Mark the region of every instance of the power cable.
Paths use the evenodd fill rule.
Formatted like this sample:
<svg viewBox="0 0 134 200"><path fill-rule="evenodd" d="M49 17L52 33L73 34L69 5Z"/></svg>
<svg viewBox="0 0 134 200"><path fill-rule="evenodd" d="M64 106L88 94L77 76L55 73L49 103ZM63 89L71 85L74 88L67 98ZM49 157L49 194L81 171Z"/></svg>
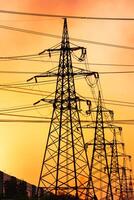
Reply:
<svg viewBox="0 0 134 200"><path fill-rule="evenodd" d="M5 73L12 74L40 74L44 72L40 72L26 71L0 71L0 73L2 73L7 74Z"/></svg>
<svg viewBox="0 0 134 200"><path fill-rule="evenodd" d="M47 14L43 13L38 13L22 12L16 11L4 10L0 10L0 13L12 14L19 15L27 15L31 16L46 17L63 18L61 19L66 18L77 19L92 20L111 20L118 21L116 20L123 21L125 20L126 21L130 20L128 21L133 21L134 19L134 18L130 17L132 18L128 17L129 18L120 17L96 17L82 16L78 16L62 15Z"/></svg>
<svg viewBox="0 0 134 200"><path fill-rule="evenodd" d="M9 113L7 114L12 113L16 113L21 112L34 110L35 108L34 106L21 106L23 107L18 107L10 108L2 109L1 108L0 113ZM46 105L42 104L44 105L40 104L42 105L36 105L36 109L37 107L39 109L43 109L41 108L45 109L50 107L50 105Z"/></svg>
<svg viewBox="0 0 134 200"><path fill-rule="evenodd" d="M46 117L41 117L37 116L25 115L12 114L6 113L0 113L0 116L5 116L16 117L29 118L41 119L45 119L43 120L48 119L50 120L52 118Z"/></svg>
<svg viewBox="0 0 134 200"><path fill-rule="evenodd" d="M41 96L43 94L31 92L22 91L19 91L15 89L1 88L0 89L1 90L13 92L24 94L37 95Z"/></svg>
<svg viewBox="0 0 134 200"><path fill-rule="evenodd" d="M130 74L134 73L134 71L116 71L112 72L97 72L100 74Z"/></svg>
<svg viewBox="0 0 134 200"><path fill-rule="evenodd" d="M5 73L10 74L42 74L45 72L34 71L36 72L30 71L0 71L0 73L4 73L7 74ZM126 74L130 73L134 73L134 71L108 71L104 72L106 71L97 72L100 74L115 74L128 73Z"/></svg>
<svg viewBox="0 0 134 200"><path fill-rule="evenodd" d="M91 65L95 65L98 66L96 65L101 66L108 66L106 67L111 66L119 66L130 67L134 67L134 64L125 64L111 63L87 63L87 64Z"/></svg>
<svg viewBox="0 0 134 200"><path fill-rule="evenodd" d="M118 48L133 50L134 50L134 47L127 46L123 45L114 44L110 43L106 43L102 42L94 41L82 39L72 38L70 38L71 40L84 43L89 43L91 44L104 46ZM0 28L6 29L14 31L27 33L37 35L44 36L61 39L61 36L52 34L39 32L31 30L28 30L20 28L12 27L10 26L0 25Z"/></svg>
<svg viewBox="0 0 134 200"><path fill-rule="evenodd" d="M0 121L1 123L6 122L23 123L50 123L50 120L25 120L11 119L0 119ZM111 123L113 123L129 125L134 125L134 120L117 120L116 122L116 120ZM83 123L88 123L91 121L85 120L80 121Z"/></svg>
<svg viewBox="0 0 134 200"><path fill-rule="evenodd" d="M36 59L44 57L42 58L47 57L48 57L48 53L47 51L45 55L45 53L41 55L40 53L35 54L31 55L33 54L25 55L21 55L7 56L0 56L0 60L2 61L15 60L28 60L33 61L32 57L33 58ZM58 55L60 54L56 52L53 52L53 56ZM46 51L48 50L47 48ZM29 59L30 58L32 59Z"/></svg>
<svg viewBox="0 0 134 200"><path fill-rule="evenodd" d="M3 88L13 88L21 90L33 91L34 92L41 92L45 94L46 93L51 94L51 92L43 90L40 90L39 88L39 90L27 88L21 87L19 87L15 86L17 87L10 85L12 86L8 85L0 85L0 89Z"/></svg>
<svg viewBox="0 0 134 200"><path fill-rule="evenodd" d="M102 66L106 66L107 67L111 66L115 66L130 67L134 67L134 64L127 64L113 63L96 63L88 62L90 63L86 63L87 64L89 65ZM24 61L22 60L27 61L38 62L51 63L51 61L49 60L38 60L40 59L37 60L24 58L22 59L19 58L15 59L16 58L12 59L4 59L4 58L1 60L0 58L0 61L4 62L2 61L11 61L16 60L14 61L18 60L17 61L19 60ZM85 64L85 63L84 63L80 62L81 63L77 62L73 62L73 64L85 65ZM53 60L53 63L59 63L59 61Z"/></svg>
<svg viewBox="0 0 134 200"><path fill-rule="evenodd" d="M22 123L50 123L50 120L19 120L15 119L17 120L13 119L15 120L9 119L0 119L0 122L4 123L2 122L9 122L20 123L24 122Z"/></svg>
<svg viewBox="0 0 134 200"><path fill-rule="evenodd" d="M123 101L119 100L114 100L110 99L112 100L108 99L103 99L103 101L106 101L120 103L130 104L134 105L134 102ZM94 99L91 97L85 97L85 99ZM96 98L96 100L97 100L97 99Z"/></svg>
<svg viewBox="0 0 134 200"><path fill-rule="evenodd" d="M6 86L4 87L13 86L23 86L28 87L26 86L30 87L29 86L34 84L35 85L35 82L31 82L33 81L29 82L21 82L11 83L7 84L9 83L5 84L0 84L0 86ZM39 84L43 85L46 84L44 85L49 84L56 82L54 81L56 80L51 79L50 80L42 81L38 81L36 84L37 84L41 85Z"/></svg>

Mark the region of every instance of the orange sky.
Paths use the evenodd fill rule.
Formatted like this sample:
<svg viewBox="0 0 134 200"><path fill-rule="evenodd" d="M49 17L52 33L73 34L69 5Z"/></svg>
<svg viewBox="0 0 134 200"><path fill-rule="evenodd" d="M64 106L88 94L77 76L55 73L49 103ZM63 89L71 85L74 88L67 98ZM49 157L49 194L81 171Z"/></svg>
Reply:
<svg viewBox="0 0 134 200"><path fill-rule="evenodd" d="M31 182L37 183L41 162L45 147L44 145L48 131L48 125L44 124L0 123L0 169L8 173ZM0 0L0 9L7 10L54 14L69 15L111 17L133 17L134 1L132 0L104 0L100 1L96 0L66 0L62 1L58 0L25 0L21 1L15 0ZM103 42L130 46L134 46L134 21L100 21L80 20L68 19L70 36L77 38ZM0 29L0 56L11 56L37 53L58 43L58 39L44 37ZM133 102L134 98L133 85L134 74L118 74L114 75L100 75L104 98L109 99ZM44 32L61 35L63 19L41 18L26 16L20 16L16 15L12 16L7 14L0 14L0 24ZM77 44L87 47L88 55L88 61L97 63L111 63L134 64L133 58L134 50L119 49L82 43ZM1 102L0 109L30 104L31 105L43 96L37 96L27 95L1 90L0 96ZM55 64L47 65L47 63L30 62L22 61L0 61L0 70L34 71L44 71ZM123 132L126 145L127 153L134 156L133 137L133 126L123 125ZM108 107L114 110L116 119L133 119L134 112L133 108L128 108L108 105ZM14 82L24 82L32 75L24 74L26 75L1 74L0 84ZM110 71L133 70L133 67L113 67L91 66L91 69L95 71ZM30 113L40 116L46 116L45 111L39 111L35 110ZM34 89L38 89L35 85ZM1 119L6 117L1 117Z"/></svg>

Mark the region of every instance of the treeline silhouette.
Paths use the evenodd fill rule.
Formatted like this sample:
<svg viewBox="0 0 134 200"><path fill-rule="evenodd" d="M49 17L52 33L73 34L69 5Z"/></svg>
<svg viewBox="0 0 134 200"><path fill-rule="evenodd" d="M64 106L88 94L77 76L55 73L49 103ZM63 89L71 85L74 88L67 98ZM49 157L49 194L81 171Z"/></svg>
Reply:
<svg viewBox="0 0 134 200"><path fill-rule="evenodd" d="M37 200L37 194L36 196L37 187L17 178L13 176L11 176L2 172L0 172L0 200ZM43 190L43 188L40 188L39 193L39 200L79 200L79 199L71 195L67 195L63 193L61 193L57 196L52 193L48 192Z"/></svg>
<svg viewBox="0 0 134 200"><path fill-rule="evenodd" d="M19 179L13 176L11 176L7 174L0 171L0 200L37 200L37 187L34 185L30 184L25 181ZM39 191L39 200L81 200L71 195L64 194L63 192L59 193L58 196L54 195L54 194L47 191L44 191L43 188L40 188Z"/></svg>

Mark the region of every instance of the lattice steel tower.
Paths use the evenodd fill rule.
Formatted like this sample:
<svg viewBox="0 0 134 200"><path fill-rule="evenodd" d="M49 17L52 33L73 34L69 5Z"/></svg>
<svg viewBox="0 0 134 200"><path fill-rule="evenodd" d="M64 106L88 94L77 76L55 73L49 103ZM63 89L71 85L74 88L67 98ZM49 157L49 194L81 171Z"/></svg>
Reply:
<svg viewBox="0 0 134 200"><path fill-rule="evenodd" d="M102 106L101 94L99 90L97 107L96 108L91 110L90 112L95 112L96 114L95 124L94 124L93 128L95 131L94 136L93 143L89 143L89 145L93 145L93 148L91 158L91 164L90 177L92 177L92 178L97 196L99 196L99 199L113 200L115 198L113 197L112 184L110 178L111 178L110 173L110 167L108 159L108 154L107 147L109 148L110 143L106 140L105 129L109 127L105 127L104 116L105 113L110 112L111 114L111 111L106 109Z"/></svg>
<svg viewBox="0 0 134 200"><path fill-rule="evenodd" d="M69 37L68 32L67 21L68 20L64 19L64 24L62 37L62 41L60 47L53 48L48 50L50 54L56 51L60 52L59 64L57 73L49 73L48 76L57 76L57 81L56 86L55 97L52 102L53 104L53 108L50 126L47 141L43 160L38 187L43 187L46 192L54 193L56 195L63 193L67 195L67 196L72 195L76 197L76 199L96 199L94 191L93 184L91 184L89 189L89 174L90 169L82 131L78 107L79 99L76 95L74 79L74 75L81 75L86 74L90 76L96 74L92 72L83 72L85 71L74 73L73 71L72 60L71 55L73 51L82 50L82 55L81 59L83 58L85 49L77 46L73 47L70 46ZM34 78L42 77L46 75L44 74L41 76L37 76Z"/></svg>

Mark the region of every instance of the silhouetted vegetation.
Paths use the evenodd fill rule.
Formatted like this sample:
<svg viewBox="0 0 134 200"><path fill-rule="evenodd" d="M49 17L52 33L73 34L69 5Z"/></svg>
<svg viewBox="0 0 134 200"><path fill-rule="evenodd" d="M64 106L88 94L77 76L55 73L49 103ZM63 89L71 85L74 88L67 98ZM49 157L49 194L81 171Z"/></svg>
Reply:
<svg viewBox="0 0 134 200"><path fill-rule="evenodd" d="M26 182L24 181L19 181L18 185L17 182L17 181L15 177L11 177L11 179L6 181L5 181L4 185L5 191L4 197L5 199L22 200L28 200L29 198L28 199L27 189Z"/></svg>
<svg viewBox="0 0 134 200"><path fill-rule="evenodd" d="M12 179L5 181L4 185L5 187L5 198L15 198L15 196L17 192L16 182L16 178L12 177L10 178Z"/></svg>
<svg viewBox="0 0 134 200"><path fill-rule="evenodd" d="M1 185L0 192L0 200L8 200L6 199L15 200L37 200L36 191L37 191L37 187L33 185L27 183L27 182L17 179L16 177L10 176L6 174L4 177L4 173L1 172L0 181L0 187ZM43 188L40 188L39 191L40 196L39 200L81 200L71 195L64 194L63 192L59 193L58 196L57 196L50 192L44 191Z"/></svg>

